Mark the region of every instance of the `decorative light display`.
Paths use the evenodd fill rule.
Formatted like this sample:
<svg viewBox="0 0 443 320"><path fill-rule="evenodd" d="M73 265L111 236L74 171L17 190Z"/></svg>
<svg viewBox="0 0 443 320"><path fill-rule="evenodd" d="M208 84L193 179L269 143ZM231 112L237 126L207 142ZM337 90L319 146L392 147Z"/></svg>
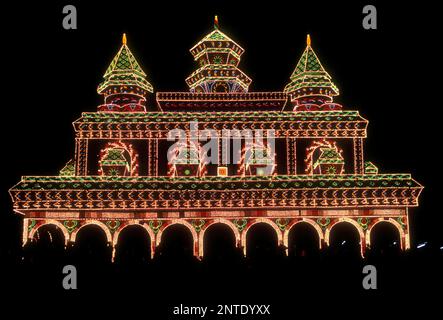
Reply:
<svg viewBox="0 0 443 320"><path fill-rule="evenodd" d="M189 229L194 242L193 253L200 258L204 253L204 236L215 223L223 223L232 230L238 246L247 252L247 232L253 232L252 225L259 223L268 224L276 233L279 245L289 246L289 234L297 223L308 223L319 235L319 247L327 246L337 223L348 223L358 230L362 255L371 243L371 232L376 224L383 222L392 224L398 229L402 250L410 247L408 209L418 205L418 199L423 187L407 174L380 174L374 163L364 160L363 148L368 122L356 111L345 110L332 98L340 93L311 47L311 38L307 37L307 46L283 92L247 92L251 80L238 67L243 49L221 31L217 17L214 21L214 30L192 48L191 52L200 67L186 80L191 92L156 92L157 106L152 106L146 111L146 94L154 92L144 72L129 49L124 34L121 48L106 71L97 91L105 97L97 112L86 112L73 123L76 135L74 159L68 162L57 176L26 176L10 190L14 211L24 217L23 244L37 238L39 229L47 225L54 225L62 231L66 243L75 241L82 228L92 224L101 228L113 250L113 259L121 231L129 225L139 225L148 232L152 258L165 230L176 223ZM198 130L211 130L219 139L218 145L223 147L226 130L273 131L274 151L269 138L249 144L241 140L237 164L221 160L212 169L200 141L187 140L165 152L164 145L168 143L168 133L176 128L190 134L192 122L197 123ZM344 154L341 147L350 144L351 155ZM232 141L241 137L234 135L229 137ZM223 158L219 146L218 159ZM263 167L271 167L264 175Z"/></svg>
<svg viewBox="0 0 443 320"><path fill-rule="evenodd" d="M292 101L297 105L303 105L305 109L313 106L312 111L319 110L341 109L341 106L329 103L332 102L332 96L338 95L339 91L337 87L333 84L331 76L326 72L312 48L311 45L311 39L309 35L307 35L307 46L290 78L290 83L285 87L284 92L288 93Z"/></svg>
<svg viewBox="0 0 443 320"><path fill-rule="evenodd" d="M138 63L127 45L126 33L122 36L122 46L106 71L104 75L104 81L98 87L97 92L105 97L105 104L98 107L98 111L110 112L119 111L136 112L145 111L146 93L153 93L153 87L146 79L146 75Z"/></svg>
<svg viewBox="0 0 443 320"><path fill-rule="evenodd" d="M335 142L331 142L323 139L319 141L314 141L312 145L307 149L307 155L305 161L305 172L308 174L342 174L344 169L344 161L342 153L342 150L338 149ZM314 153L320 149L320 154L314 164Z"/></svg>
<svg viewBox="0 0 443 320"><path fill-rule="evenodd" d="M242 176L266 176L273 175L275 171L276 167L275 159L276 155L274 150L263 141L259 138L255 143L245 144L245 146L241 152L241 158L239 167L238 174Z"/></svg>
<svg viewBox="0 0 443 320"><path fill-rule="evenodd" d="M365 174L378 174L378 169L372 162L368 161L366 161L364 165L364 170Z"/></svg>
<svg viewBox="0 0 443 320"><path fill-rule="evenodd" d="M190 51L200 68L190 75L186 80L191 92L200 93L220 92L218 93L247 92L252 80L240 70L237 67L240 61L240 58L244 51L239 45L222 32L220 31L218 19L217 15L214 20L214 30L197 43Z"/></svg>
<svg viewBox="0 0 443 320"><path fill-rule="evenodd" d="M131 144L126 144L119 141L117 142L109 142L104 149L101 150L100 155L98 174L100 175L115 176L138 176L138 155L134 149Z"/></svg>
<svg viewBox="0 0 443 320"><path fill-rule="evenodd" d="M199 144L194 141L188 141L182 142L178 141L175 145L176 146L169 151L168 160L168 168L169 166L168 174L170 177L185 176L191 176L204 177L206 173L206 159L204 151L200 144Z"/></svg>
<svg viewBox="0 0 443 320"><path fill-rule="evenodd" d="M72 159L67 162L67 163L60 171L59 175L62 176L75 176L75 164L73 160L74 159Z"/></svg>

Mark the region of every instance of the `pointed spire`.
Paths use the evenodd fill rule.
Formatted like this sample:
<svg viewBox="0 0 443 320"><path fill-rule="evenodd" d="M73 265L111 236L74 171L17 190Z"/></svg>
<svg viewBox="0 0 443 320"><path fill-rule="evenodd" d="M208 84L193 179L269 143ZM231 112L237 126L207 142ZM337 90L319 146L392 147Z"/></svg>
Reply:
<svg viewBox="0 0 443 320"><path fill-rule="evenodd" d="M125 32L122 37L122 44L120 49L112 61L105 73L104 78L113 72L135 72L144 77L147 76L146 75L136 60L134 56L127 45L127 38Z"/></svg>
<svg viewBox="0 0 443 320"><path fill-rule="evenodd" d="M127 38L125 33L123 33L121 46L118 52L113 59L103 76L104 80L98 87L97 92L105 96L105 102L110 103L117 104L129 101L144 101L147 92L153 92L153 87L147 80L145 74L127 45ZM119 99L119 96L125 96L125 99Z"/></svg>
<svg viewBox="0 0 443 320"><path fill-rule="evenodd" d="M301 73L311 71L326 72L319 59L315 53L311 46L311 39L309 35L307 35L306 48L301 57L292 75L291 76L291 80L294 76L295 77Z"/></svg>
<svg viewBox="0 0 443 320"><path fill-rule="evenodd" d="M153 92L152 85L145 79L146 75L138 63L127 45L127 38L125 33L122 34L122 44L120 49L105 72L104 77L105 81L99 85L98 93L102 93L108 86L117 84L136 85L149 92Z"/></svg>
<svg viewBox="0 0 443 320"><path fill-rule="evenodd" d="M317 97L317 101L324 101L328 100L332 101L332 96L339 95L339 90L334 84L330 75L326 71L311 46L311 38L309 34L307 34L306 41L306 47L290 78L290 83L285 87L284 91L290 94L292 99L297 99L301 97L308 99L311 97Z"/></svg>
<svg viewBox="0 0 443 320"><path fill-rule="evenodd" d="M216 14L214 17L214 29L218 29L217 30L219 29L219 24L218 17Z"/></svg>

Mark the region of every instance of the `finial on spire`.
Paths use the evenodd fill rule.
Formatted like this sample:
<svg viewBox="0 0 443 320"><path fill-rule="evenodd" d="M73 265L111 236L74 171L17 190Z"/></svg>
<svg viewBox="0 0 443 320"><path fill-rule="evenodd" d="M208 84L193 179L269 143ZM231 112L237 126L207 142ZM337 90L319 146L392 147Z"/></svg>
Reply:
<svg viewBox="0 0 443 320"><path fill-rule="evenodd" d="M311 46L311 39L309 34L307 34L307 37L306 42L307 46Z"/></svg>
<svg viewBox="0 0 443 320"><path fill-rule="evenodd" d="M216 14L214 17L214 29L219 29L219 24L218 17Z"/></svg>
<svg viewBox="0 0 443 320"><path fill-rule="evenodd" d="M123 33L122 40L122 44L125 45L126 45L127 42L126 33Z"/></svg>

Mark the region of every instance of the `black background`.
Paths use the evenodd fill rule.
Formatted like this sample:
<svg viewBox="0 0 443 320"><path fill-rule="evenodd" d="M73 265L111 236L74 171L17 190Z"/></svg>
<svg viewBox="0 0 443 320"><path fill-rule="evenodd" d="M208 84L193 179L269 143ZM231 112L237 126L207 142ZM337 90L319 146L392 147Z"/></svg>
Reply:
<svg viewBox="0 0 443 320"><path fill-rule="evenodd" d="M128 1L119 2L99 1L70 1L2 4L2 121L2 151L0 261L4 270L0 275L7 284L2 289L27 307L24 311L31 314L38 309L47 314L54 305L69 314L88 305L104 312L141 312L144 318L166 319L172 305L177 303L212 304L228 302L245 303L272 303L275 319L285 319L310 310L327 315L337 311L345 315L350 304L361 312L386 304L394 312L406 312L414 305L407 305L402 297L422 297L441 281L443 271L436 266L443 244L441 228L441 127L440 123L441 93L441 60L439 14L430 1L412 5L398 2L371 1L378 9L378 30L362 29L362 7L370 2L314 1L179 1ZM382 173L411 173L425 188L420 198L420 207L410 210L412 245L428 241L427 251L403 269L402 263L394 264L399 268L396 279L384 278L377 293L361 291L361 270L352 269L358 276L330 281L335 274L318 266L308 275L330 279L300 286L289 278L300 279L300 275L263 270L249 273L238 278L234 275L204 274L177 267L169 280L151 282L137 279L146 275L134 273L132 286L123 289L88 291L81 288L73 293L60 291L62 273L41 277L35 273L23 274L17 267L21 229L20 218L13 214L7 190L19 181L21 175L54 175L74 154L74 137L72 123L84 111L95 111L101 99L96 93L96 87L120 45L122 32L127 32L129 46L157 91L187 91L184 80L196 67L189 49L212 29L214 14L219 16L220 28L245 49L240 68L253 79L250 91L278 91L284 88L305 46L306 33L311 33L313 49L341 91L337 101L349 110L357 110L369 121L368 136L365 143L365 157L376 164ZM62 29L62 7L68 4L76 5L78 12L78 30ZM101 278L111 289L115 274L107 274ZM260 287L261 281L273 284ZM350 285L341 287L342 280ZM157 318L151 316L155 313L162 314Z"/></svg>

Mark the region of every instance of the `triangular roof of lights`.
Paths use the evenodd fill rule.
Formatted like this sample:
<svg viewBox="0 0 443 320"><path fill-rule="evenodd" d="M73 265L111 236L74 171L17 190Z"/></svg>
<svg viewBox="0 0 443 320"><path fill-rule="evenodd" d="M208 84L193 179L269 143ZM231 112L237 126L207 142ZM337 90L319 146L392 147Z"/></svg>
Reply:
<svg viewBox="0 0 443 320"><path fill-rule="evenodd" d="M328 86L331 90L331 95L339 95L339 90L332 81L332 77L326 72L319 59L312 48L310 35L308 33L306 43L306 47L290 78L291 82L284 89L285 92L292 92L303 87L317 87Z"/></svg>
<svg viewBox="0 0 443 320"><path fill-rule="evenodd" d="M103 77L106 80L100 84L97 91L100 93L105 90L108 86L117 85L134 85L139 86L145 90L152 93L153 89L152 85L146 80L146 74L142 69L127 45L127 38L125 33L123 33L122 40L122 44L120 49L113 59L106 71Z"/></svg>
<svg viewBox="0 0 443 320"><path fill-rule="evenodd" d="M127 45L127 38L125 33L123 33L122 38L122 45L120 49L105 72L104 77L105 77L114 72L124 72L130 70L134 72L140 73L140 75L145 76L146 75L136 60L134 56Z"/></svg>

